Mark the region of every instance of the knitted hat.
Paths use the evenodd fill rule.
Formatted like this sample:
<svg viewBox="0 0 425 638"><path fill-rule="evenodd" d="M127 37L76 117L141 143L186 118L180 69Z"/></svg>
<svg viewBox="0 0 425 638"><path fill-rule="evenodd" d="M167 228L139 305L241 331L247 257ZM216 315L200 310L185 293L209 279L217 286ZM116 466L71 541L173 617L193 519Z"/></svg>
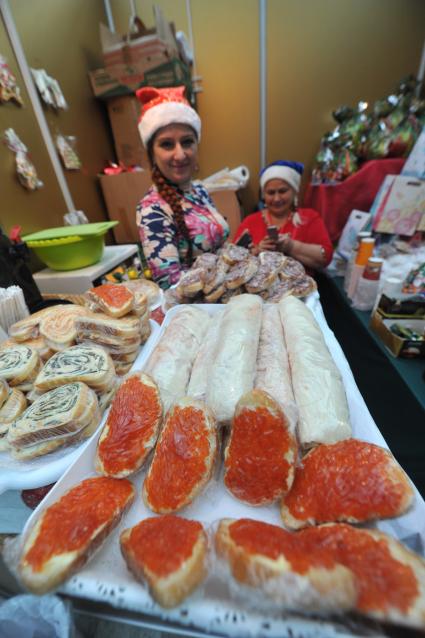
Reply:
<svg viewBox="0 0 425 638"><path fill-rule="evenodd" d="M296 162L279 160L270 164L260 171L260 185L262 192L267 182L273 179L281 179L288 183L291 188L297 193L299 192L301 178L304 168L303 164Z"/></svg>
<svg viewBox="0 0 425 638"><path fill-rule="evenodd" d="M142 108L138 126L142 141L145 147L156 132L161 128L171 124L185 124L190 126L195 130L198 141L200 140L201 126L201 121L197 113L190 105L188 101L184 96L185 86L161 89L152 87L144 87L136 91L136 95L142 105Z"/></svg>

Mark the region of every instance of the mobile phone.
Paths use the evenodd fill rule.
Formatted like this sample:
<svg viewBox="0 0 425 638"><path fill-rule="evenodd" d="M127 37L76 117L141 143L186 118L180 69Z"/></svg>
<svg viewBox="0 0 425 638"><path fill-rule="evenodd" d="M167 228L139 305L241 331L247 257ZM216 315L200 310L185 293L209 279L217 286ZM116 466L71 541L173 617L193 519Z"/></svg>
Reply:
<svg viewBox="0 0 425 638"><path fill-rule="evenodd" d="M252 244L252 237L249 231L247 230L246 229L236 241L235 243L236 245L241 246L247 248Z"/></svg>
<svg viewBox="0 0 425 638"><path fill-rule="evenodd" d="M277 242L279 238L279 234L277 226L271 225L267 227L267 233L270 239L271 239L275 242Z"/></svg>

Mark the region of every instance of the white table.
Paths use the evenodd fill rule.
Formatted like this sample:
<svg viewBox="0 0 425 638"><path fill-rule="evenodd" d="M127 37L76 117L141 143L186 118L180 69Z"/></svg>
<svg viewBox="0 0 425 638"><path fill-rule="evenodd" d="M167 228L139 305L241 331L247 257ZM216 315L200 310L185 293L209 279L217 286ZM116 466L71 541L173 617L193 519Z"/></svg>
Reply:
<svg viewBox="0 0 425 638"><path fill-rule="evenodd" d="M32 275L39 289L42 294L82 294L92 287L93 282L98 278L107 273L122 262L134 255L138 252L137 244L124 244L126 245L105 246L104 253L101 260L97 263L88 267L69 271L58 271L46 268Z"/></svg>

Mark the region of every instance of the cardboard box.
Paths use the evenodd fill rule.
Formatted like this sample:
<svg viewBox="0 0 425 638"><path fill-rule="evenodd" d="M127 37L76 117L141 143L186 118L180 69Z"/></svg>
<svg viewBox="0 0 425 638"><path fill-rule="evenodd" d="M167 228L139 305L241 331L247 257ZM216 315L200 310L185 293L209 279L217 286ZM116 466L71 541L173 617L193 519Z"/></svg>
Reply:
<svg viewBox="0 0 425 638"><path fill-rule="evenodd" d="M94 95L99 98L106 99L116 96L133 94L137 89L143 86L154 86L160 88L170 86L185 85L188 98L192 101L192 86L190 68L177 58L172 58L166 62L156 56L144 60L132 65L121 64L96 70L89 72L89 78Z"/></svg>
<svg viewBox="0 0 425 638"><path fill-rule="evenodd" d="M390 330L390 326L395 323L409 328L422 335L424 334L425 328L425 319L406 319L384 318L379 311L375 311L371 318L370 327L380 338L384 344L393 355L397 357L412 358L425 357L425 340L414 340L404 339L395 334Z"/></svg>
<svg viewBox="0 0 425 638"><path fill-rule="evenodd" d="M233 238L241 222L241 208L236 193L230 190L225 190L221 191L217 191L210 193L210 195L217 209L228 222L230 229L230 233L229 237Z"/></svg>
<svg viewBox="0 0 425 638"><path fill-rule="evenodd" d="M140 103L134 95L115 97L107 100L107 108L113 136L116 154L119 162L127 166L132 166L136 165L144 168L148 168L149 164L146 150L143 145L138 129L138 122L140 114Z"/></svg>
<svg viewBox="0 0 425 638"><path fill-rule="evenodd" d="M139 242L139 234L136 222L136 209L140 200L151 186L151 176L150 171L142 171L121 173L117 175L99 175L100 183L110 220L116 220L121 222L112 230L116 243L134 243Z"/></svg>

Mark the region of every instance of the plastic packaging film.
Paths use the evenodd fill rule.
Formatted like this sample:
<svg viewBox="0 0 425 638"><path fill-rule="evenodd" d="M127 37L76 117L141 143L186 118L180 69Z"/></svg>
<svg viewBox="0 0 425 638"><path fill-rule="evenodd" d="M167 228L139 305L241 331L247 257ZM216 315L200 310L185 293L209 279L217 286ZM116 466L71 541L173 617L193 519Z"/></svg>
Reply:
<svg viewBox="0 0 425 638"><path fill-rule="evenodd" d="M212 410L218 421L224 424L229 423L234 413L237 402L242 395L253 388L256 369L256 361L262 317L262 299L254 295L242 295L233 299L227 304L220 321L219 336L214 354L214 358L210 371L206 397L208 405Z"/></svg>
<svg viewBox="0 0 425 638"><path fill-rule="evenodd" d="M326 345L321 331L310 310L298 299L287 296L279 305L291 370L294 395L299 411L299 434L300 442L303 447L310 447L319 443L331 443L352 436L347 400L341 376Z"/></svg>
<svg viewBox="0 0 425 638"><path fill-rule="evenodd" d="M154 379L160 390L165 414L174 402L185 395L192 367L197 354L209 325L210 319L207 313L197 308L191 307L183 307L176 315L167 327L162 339L153 352L148 361L144 371Z"/></svg>
<svg viewBox="0 0 425 638"><path fill-rule="evenodd" d="M205 400L210 366L213 360L213 354L215 350L219 334L219 321L217 317L210 320L208 330L199 350L193 365L187 390L187 395L200 400Z"/></svg>
<svg viewBox="0 0 425 638"><path fill-rule="evenodd" d="M257 366L254 387L263 390L269 394L279 403L290 423L293 433L298 419L298 410L295 403L289 366L287 349L284 340L283 330L277 305L264 305L257 359Z"/></svg>

